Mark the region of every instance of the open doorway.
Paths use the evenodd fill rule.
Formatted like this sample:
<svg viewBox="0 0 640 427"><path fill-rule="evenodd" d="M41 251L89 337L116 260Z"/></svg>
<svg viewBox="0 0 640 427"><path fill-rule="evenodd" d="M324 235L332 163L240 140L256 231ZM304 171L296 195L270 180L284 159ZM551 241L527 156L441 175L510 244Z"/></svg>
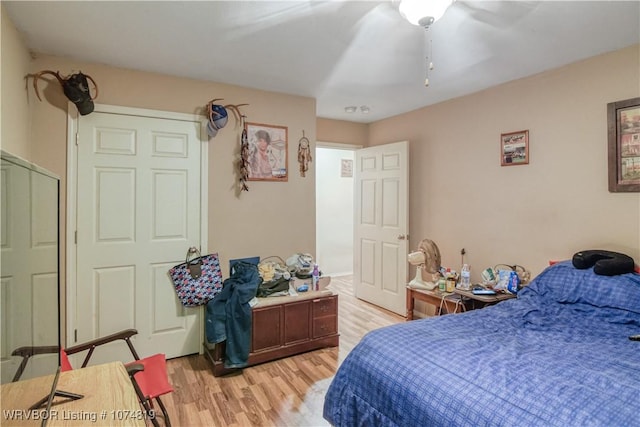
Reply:
<svg viewBox="0 0 640 427"><path fill-rule="evenodd" d="M354 205L353 170L355 155L355 150L362 147L353 145L325 143L317 142L314 161L316 174L316 260L322 271L323 275L337 276L353 275L353 235Z"/></svg>

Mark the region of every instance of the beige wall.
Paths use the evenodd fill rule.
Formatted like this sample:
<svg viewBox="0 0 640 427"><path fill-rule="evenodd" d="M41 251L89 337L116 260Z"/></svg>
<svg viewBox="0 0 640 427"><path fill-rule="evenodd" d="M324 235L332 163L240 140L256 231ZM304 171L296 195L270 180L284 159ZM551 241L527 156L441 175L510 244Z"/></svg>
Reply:
<svg viewBox="0 0 640 427"><path fill-rule="evenodd" d="M28 112L29 108L28 102L33 102L34 94L27 95L27 82L24 78L28 73L31 58L27 49L18 32L6 13L4 5L0 5L0 42L1 46L0 53L0 95L1 99L0 110L0 144L1 148L27 160L32 160L32 150L30 142L30 125Z"/></svg>
<svg viewBox="0 0 640 427"><path fill-rule="evenodd" d="M368 125L363 123L359 123L337 120L317 118L317 141L366 146L368 145Z"/></svg>
<svg viewBox="0 0 640 427"><path fill-rule="evenodd" d="M116 68L97 64L79 63L53 56L39 56L33 61L32 70L53 69L65 74L77 69L92 76L99 86L99 96L96 103L188 113L196 113L212 98L223 98L225 103L237 104L250 103L245 107L241 107L250 122L264 123L288 127L288 139L289 171L288 182L249 182L250 191L239 194L236 189L237 178L234 167L239 146L240 129L233 120L209 142L209 251L219 252L225 273L230 258L258 255L263 257L277 255L284 258L295 252L315 252L314 226L315 222L314 176L313 165L305 178L299 176L297 162L297 143L304 133L311 141L315 141L316 124L314 99L260 91L239 87ZM34 106L33 137L36 145L47 151L48 162L43 158L40 163L61 175L65 175L67 134L66 110L67 102L58 85L44 84L47 101Z"/></svg>
<svg viewBox="0 0 640 427"><path fill-rule="evenodd" d="M460 249L466 248L468 261L472 266L472 280L479 280L481 269L498 263L521 264L538 274L550 259L568 259L579 250L601 248L625 252L640 263L640 193L608 193L606 103L640 96L640 44L620 51L592 58L588 60L371 124L369 131L370 144L375 145L402 140L410 140L410 245L415 248L421 238L430 238L438 244L445 265L458 269L461 262ZM526 129L530 131L530 165L500 167L499 134Z"/></svg>
<svg viewBox="0 0 640 427"><path fill-rule="evenodd" d="M61 186L61 227L62 283L64 291L66 241L65 237L67 145L67 100L54 78L47 76L39 85L43 102L36 100L31 84L25 85L25 75L46 69L57 71L64 75L80 70L90 75L98 82L100 92L96 103L186 113L199 113L204 105L213 98L223 98L225 103L237 104L248 103L242 110L250 122L270 124L288 127L289 182L249 182L250 191L239 194L234 166L238 153L240 129L233 119L209 143L209 188L208 249L219 253L225 278L228 271L228 259L256 255L264 257L278 255L284 258L295 252L315 253L315 172L313 162L305 178L299 175L296 152L299 139L305 134L312 143L316 140L315 99L261 91L234 86L78 62L63 58L43 55L32 58L7 15L2 12L2 134L3 148L52 171L62 177Z"/></svg>

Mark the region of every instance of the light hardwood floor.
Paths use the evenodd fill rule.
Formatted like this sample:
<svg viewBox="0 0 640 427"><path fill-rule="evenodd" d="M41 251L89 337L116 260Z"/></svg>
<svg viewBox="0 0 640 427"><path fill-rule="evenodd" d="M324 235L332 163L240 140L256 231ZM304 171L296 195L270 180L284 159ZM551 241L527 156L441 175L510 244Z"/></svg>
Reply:
<svg viewBox="0 0 640 427"><path fill-rule="evenodd" d="M327 422L321 417L325 393L340 363L367 332L381 327L405 321L402 317L355 298L352 289L352 276L333 277L330 287L339 294L339 323L340 343L339 347L318 350L244 369L240 373L218 378L214 377L204 356L196 355L169 360L168 365L170 380L175 388L174 392L162 398L169 412L173 426L328 426Z"/></svg>

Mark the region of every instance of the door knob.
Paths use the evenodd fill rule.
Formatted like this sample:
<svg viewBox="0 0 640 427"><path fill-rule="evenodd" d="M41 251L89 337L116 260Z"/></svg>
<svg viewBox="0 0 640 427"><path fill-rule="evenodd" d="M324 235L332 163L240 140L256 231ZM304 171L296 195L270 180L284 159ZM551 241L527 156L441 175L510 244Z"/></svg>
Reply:
<svg viewBox="0 0 640 427"><path fill-rule="evenodd" d="M407 239L408 241L409 236L407 235L401 234L397 236L398 241L399 240L403 240Z"/></svg>

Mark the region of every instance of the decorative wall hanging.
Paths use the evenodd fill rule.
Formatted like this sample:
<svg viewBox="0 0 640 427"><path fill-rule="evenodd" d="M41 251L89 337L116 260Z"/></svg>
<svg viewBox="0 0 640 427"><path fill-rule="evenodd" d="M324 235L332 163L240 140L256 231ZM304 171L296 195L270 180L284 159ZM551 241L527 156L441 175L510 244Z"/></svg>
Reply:
<svg viewBox="0 0 640 427"><path fill-rule="evenodd" d="M305 136L304 129L303 132L303 137L299 140L298 149L298 161L300 165L300 173L301 177L305 177L308 170L308 164L312 161L312 157L310 151L310 142Z"/></svg>
<svg viewBox="0 0 640 427"><path fill-rule="evenodd" d="M235 105L231 104L225 105L216 104L217 101L224 100L221 98L215 99L208 102L206 108L206 115L208 119L207 128L207 132L210 138L214 138L217 134L219 130L226 126L228 119L228 110L231 110L237 122L240 122L242 115L239 110L239 107L248 105L250 104L241 104Z"/></svg>
<svg viewBox="0 0 640 427"><path fill-rule="evenodd" d="M607 104L608 134L608 180L610 192L640 192L640 98L634 98Z"/></svg>
<svg viewBox="0 0 640 427"><path fill-rule="evenodd" d="M249 187L246 183L249 178L249 146L247 132L245 125L245 120L246 116L242 115L242 129L240 141L240 159L238 163L239 167L239 173L240 177L239 182L241 191L249 191Z"/></svg>
<svg viewBox="0 0 640 427"><path fill-rule="evenodd" d="M287 127L253 123L245 123L245 128L247 133L249 153L248 158L248 181L288 181L288 162L287 149L288 129Z"/></svg>
<svg viewBox="0 0 640 427"><path fill-rule="evenodd" d="M44 70L33 75L33 86L38 99L42 101L38 91L37 81L45 74L50 74L54 76L62 87L65 95L70 101L74 103L77 108L80 115L87 115L94 111L94 105L93 100L97 98L98 94L98 86L92 77L81 72L70 75L66 77L62 77L58 72L54 72L50 70ZM95 95L91 97L88 79L93 83L95 90Z"/></svg>
<svg viewBox="0 0 640 427"><path fill-rule="evenodd" d="M244 125L246 116L240 112L240 107L250 105L246 103L234 105L230 104L224 105L216 104L217 100L221 102L222 98L217 98L208 102L206 106L206 115L208 119L207 126L207 132L210 138L214 138L217 134L219 130L226 126L228 119L228 111L232 112L236 120L236 123L241 125L241 130L240 141L241 145L240 152L240 158L237 163L237 167L236 171L239 176L240 191L248 191L249 189L246 183L248 176L247 157L246 130Z"/></svg>
<svg viewBox="0 0 640 427"><path fill-rule="evenodd" d="M529 162L529 130L523 130L515 132L501 134L500 147L501 166L519 165L528 164Z"/></svg>

